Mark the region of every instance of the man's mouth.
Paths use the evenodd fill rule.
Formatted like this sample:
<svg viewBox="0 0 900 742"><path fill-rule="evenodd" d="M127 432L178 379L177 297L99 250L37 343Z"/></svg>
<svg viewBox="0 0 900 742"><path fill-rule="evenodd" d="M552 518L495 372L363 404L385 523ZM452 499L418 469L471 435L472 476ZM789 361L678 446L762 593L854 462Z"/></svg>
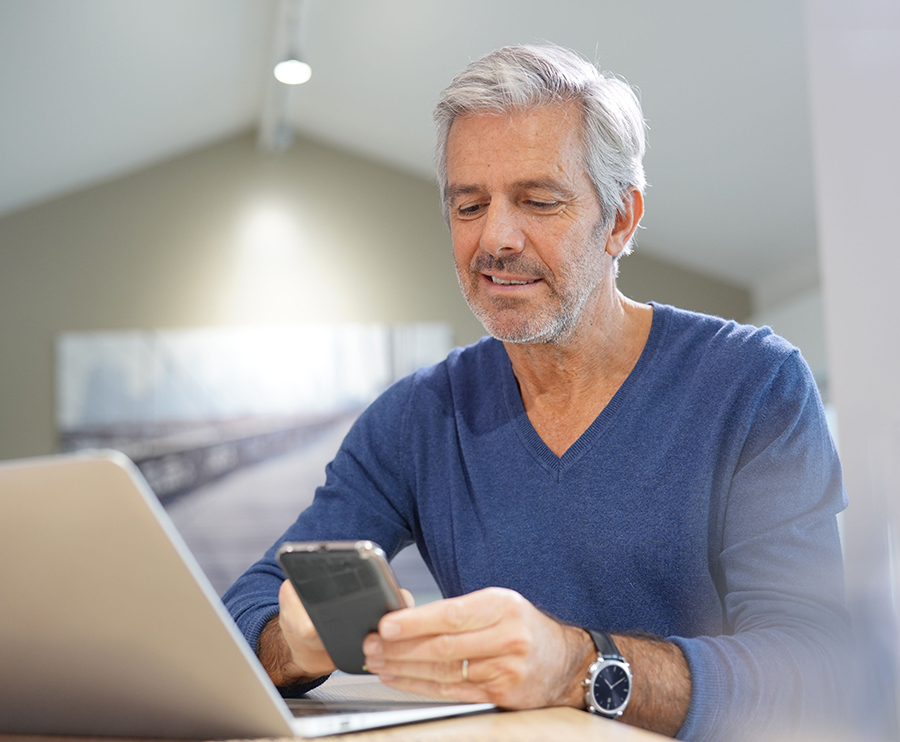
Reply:
<svg viewBox="0 0 900 742"><path fill-rule="evenodd" d="M489 276L490 280L495 284L500 285L526 285L534 283L542 279L514 280L509 280L501 279L495 276Z"/></svg>

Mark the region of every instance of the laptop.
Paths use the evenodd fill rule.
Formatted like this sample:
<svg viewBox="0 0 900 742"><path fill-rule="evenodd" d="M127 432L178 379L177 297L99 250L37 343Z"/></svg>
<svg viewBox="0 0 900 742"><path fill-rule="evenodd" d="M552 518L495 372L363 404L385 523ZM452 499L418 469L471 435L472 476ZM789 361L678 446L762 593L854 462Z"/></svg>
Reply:
<svg viewBox="0 0 900 742"><path fill-rule="evenodd" d="M0 734L22 733L218 739L297 736L310 737L492 710L491 704L463 704L394 693L372 677L333 678L305 700L283 701L135 465L121 453L104 451L0 462Z"/></svg>

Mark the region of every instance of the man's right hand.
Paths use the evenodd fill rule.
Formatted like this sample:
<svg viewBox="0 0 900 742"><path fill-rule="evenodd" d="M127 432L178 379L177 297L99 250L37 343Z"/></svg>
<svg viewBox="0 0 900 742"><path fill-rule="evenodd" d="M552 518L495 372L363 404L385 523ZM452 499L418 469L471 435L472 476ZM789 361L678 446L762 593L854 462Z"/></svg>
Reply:
<svg viewBox="0 0 900 742"><path fill-rule="evenodd" d="M285 580L279 589L279 602L280 610L278 619L282 635L291 653L292 659L300 678L316 678L334 672L336 668L317 633L315 628L296 592L289 581Z"/></svg>
<svg viewBox="0 0 900 742"><path fill-rule="evenodd" d="M290 582L286 579L279 589L279 615L270 620L260 634L258 644L258 656L265 669L276 686L285 687L312 680L335 671L336 667L324 647L303 605Z"/></svg>
<svg viewBox="0 0 900 742"><path fill-rule="evenodd" d="M276 686L285 687L312 680L334 672L336 668L317 633L303 605L290 582L286 579L279 589L279 615L270 620L260 634L258 642L258 656L263 666ZM408 607L412 607L415 603L412 594L401 588L402 593Z"/></svg>

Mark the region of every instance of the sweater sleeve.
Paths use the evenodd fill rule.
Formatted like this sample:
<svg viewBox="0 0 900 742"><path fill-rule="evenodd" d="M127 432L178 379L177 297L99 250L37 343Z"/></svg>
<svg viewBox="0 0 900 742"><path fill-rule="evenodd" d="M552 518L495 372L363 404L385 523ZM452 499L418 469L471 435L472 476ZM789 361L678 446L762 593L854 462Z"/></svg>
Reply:
<svg viewBox="0 0 900 742"><path fill-rule="evenodd" d="M725 618L725 634L715 637L673 638L685 654L692 675L692 697L689 712L678 738L689 740L737 739L770 733L782 738L826 719L830 711L847 705L837 675L849 644L849 621L844 605L843 569L836 515L846 504L839 463L827 426L818 393L805 363L796 351L785 360L759 399L721 510L716 563Z"/></svg>
<svg viewBox="0 0 900 742"><path fill-rule="evenodd" d="M298 518L259 561L249 567L223 595L223 602L251 647L256 648L260 632L267 622L278 613L278 591L285 578L275 557L278 547L286 541L369 539L380 545L391 558L412 541L413 502L406 473L406 426L412 382L408 378L391 387L364 412L351 428L334 459L327 467L325 484L317 489L313 503ZM287 695L296 695L314 688L317 684L281 691Z"/></svg>

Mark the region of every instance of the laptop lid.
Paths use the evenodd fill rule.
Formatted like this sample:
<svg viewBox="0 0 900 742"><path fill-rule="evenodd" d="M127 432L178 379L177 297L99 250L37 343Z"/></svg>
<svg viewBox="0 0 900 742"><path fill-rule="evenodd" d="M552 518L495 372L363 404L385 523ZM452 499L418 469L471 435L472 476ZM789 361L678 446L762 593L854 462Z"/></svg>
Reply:
<svg viewBox="0 0 900 742"><path fill-rule="evenodd" d="M0 465L0 596L3 603L0 641L0 732L19 733L229 738L292 735L290 714L162 509L132 463L121 454L110 452L10 462Z"/></svg>
<svg viewBox="0 0 900 742"><path fill-rule="evenodd" d="M0 463L0 699L0 733L18 733L197 738L283 737L298 734L314 736L331 727L320 719L313 725L295 720L136 467L118 452L93 452ZM347 730L478 711L490 705L421 704L420 713L393 721L368 711L369 721L357 715L338 729ZM338 708L315 717L344 713Z"/></svg>

